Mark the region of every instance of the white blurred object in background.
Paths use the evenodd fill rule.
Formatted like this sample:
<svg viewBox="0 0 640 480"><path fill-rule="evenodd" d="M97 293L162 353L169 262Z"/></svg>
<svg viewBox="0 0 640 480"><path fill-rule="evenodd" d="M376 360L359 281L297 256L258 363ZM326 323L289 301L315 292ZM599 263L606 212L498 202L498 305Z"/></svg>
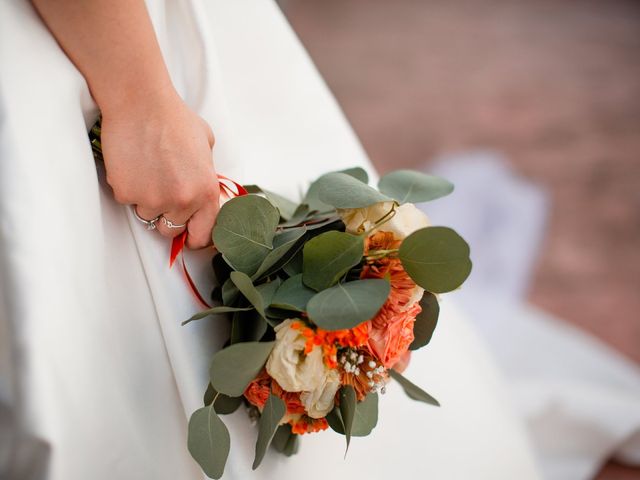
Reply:
<svg viewBox="0 0 640 480"><path fill-rule="evenodd" d="M488 343L506 379L517 408L526 422L544 477L550 480L582 480L594 477L604 462L612 457L631 465L640 465L640 369L613 350L587 334L558 319L527 304L526 295L545 229L549 200L546 191L512 173L505 158L491 152L472 152L443 157L428 171L451 180L456 186L453 195L422 206L435 225L444 224L455 228L469 243L474 264L472 274L461 290L450 294L468 314Z"/></svg>

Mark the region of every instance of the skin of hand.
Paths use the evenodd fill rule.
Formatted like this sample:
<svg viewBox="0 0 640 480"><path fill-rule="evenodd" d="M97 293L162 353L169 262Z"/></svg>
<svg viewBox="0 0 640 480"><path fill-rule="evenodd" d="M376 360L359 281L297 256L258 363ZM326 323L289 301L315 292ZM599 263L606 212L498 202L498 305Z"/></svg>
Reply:
<svg viewBox="0 0 640 480"><path fill-rule="evenodd" d="M152 219L162 214L174 224L187 224L187 248L201 248L211 244L211 233L219 207L219 186L212 158L214 137L209 125L185 104L174 89L143 0L31 0L39 14L67 55L85 77L91 92L102 113L102 145L108 184L112 187L116 201L134 206L141 218ZM159 232L169 238L180 234L185 229L169 229L160 221L156 223Z"/></svg>

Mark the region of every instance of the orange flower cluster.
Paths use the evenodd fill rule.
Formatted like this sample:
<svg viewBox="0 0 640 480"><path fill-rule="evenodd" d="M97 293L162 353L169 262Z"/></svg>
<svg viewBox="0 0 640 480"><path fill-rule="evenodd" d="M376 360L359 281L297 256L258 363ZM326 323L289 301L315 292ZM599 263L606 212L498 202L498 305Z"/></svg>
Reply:
<svg viewBox="0 0 640 480"><path fill-rule="evenodd" d="M306 325L302 322L296 321L290 327L300 331L303 336L306 337L305 354L309 354L316 345L322 346L325 363L330 368L337 368L337 354L338 348L356 348L366 345L369 339L368 330L368 324L365 322L351 329L333 331L329 331L318 328L314 330Z"/></svg>
<svg viewBox="0 0 640 480"><path fill-rule="evenodd" d="M286 418L291 426L293 433L300 434L316 432L324 430L328 428L328 424L325 418L317 419L309 417L305 414L305 409L300 400L300 392L287 392L263 369L257 377L249 384L244 393L245 398L253 405L262 411L270 393L272 393L282 399L286 406Z"/></svg>
<svg viewBox="0 0 640 480"><path fill-rule="evenodd" d="M416 302L411 302L417 286L404 270L399 258L390 256L368 260L361 273L361 278L384 278L390 281L391 289L389 297L376 316L368 322L369 326L369 347L386 368L391 368L405 355L414 337L413 329L415 318L421 311L420 305ZM395 239L394 234L390 232L377 232L366 240L366 253L382 250L390 250L399 248L401 241Z"/></svg>
<svg viewBox="0 0 640 480"><path fill-rule="evenodd" d="M292 420L290 423L292 427L292 432L295 434L301 434L318 432L324 430L326 430L329 426L326 418L315 419L307 416L308 415L303 415L297 420Z"/></svg>

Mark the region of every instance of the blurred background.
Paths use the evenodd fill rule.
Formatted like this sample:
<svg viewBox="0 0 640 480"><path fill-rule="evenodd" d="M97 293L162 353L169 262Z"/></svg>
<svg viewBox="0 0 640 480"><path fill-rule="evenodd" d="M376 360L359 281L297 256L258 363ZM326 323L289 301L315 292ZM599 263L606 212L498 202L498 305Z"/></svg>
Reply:
<svg viewBox="0 0 640 480"><path fill-rule="evenodd" d="M526 271L515 275L520 283L518 295L551 318L551 323L573 325L581 330L561 330L569 343L583 331L600 339L579 352L587 358L612 360L610 377L625 369L627 387L635 382L640 356L640 2L628 0L587 1L525 0L516 1L494 0L281 0L281 7L345 112L371 158L380 171L405 167L438 172L453 179L458 188L476 178L466 198L470 203L485 202L485 193L496 189L512 209L501 214L513 220L511 250L517 250L518 240L524 244ZM597 479L640 479L640 470L599 456ZM549 478L563 478L558 469ZM596 389L598 380L587 379ZM474 233L480 236L485 224ZM484 249L491 255L491 244Z"/></svg>

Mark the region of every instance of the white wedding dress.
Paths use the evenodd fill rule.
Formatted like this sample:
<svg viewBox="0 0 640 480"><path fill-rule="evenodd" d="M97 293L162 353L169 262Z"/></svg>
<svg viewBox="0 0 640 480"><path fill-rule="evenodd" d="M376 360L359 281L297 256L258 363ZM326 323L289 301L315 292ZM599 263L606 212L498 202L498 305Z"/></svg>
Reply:
<svg viewBox="0 0 640 480"><path fill-rule="evenodd" d="M67 58L26 0L0 0L0 314L4 349L12 346L11 370L18 380L10 395L23 429L50 444L49 480L191 480L205 477L186 449L186 429L189 415L202 404L209 358L225 339L224 321L215 318L181 327L180 323L198 310L178 268L168 269L168 242L136 221L128 208L115 204L101 169L94 164L86 133L98 114L83 78ZM211 124L218 140L213 155L218 171L243 183L254 183L296 198L309 180L327 171L358 165L372 169L357 139L275 4L267 0L151 0L147 3L173 80L187 103ZM251 471L256 430L242 409L223 419L231 431L232 445L224 479L424 478L439 479L536 479L536 470L522 427L515 419L497 371L472 329L444 296L440 323L431 344L416 355L406 375L441 401L441 409L413 402L393 383L381 400L379 425L368 438L355 438L344 461L344 438L331 432L303 437L300 453L290 459L271 452L256 473ZM186 255L200 287L207 291L213 281L208 266L208 252Z"/></svg>

